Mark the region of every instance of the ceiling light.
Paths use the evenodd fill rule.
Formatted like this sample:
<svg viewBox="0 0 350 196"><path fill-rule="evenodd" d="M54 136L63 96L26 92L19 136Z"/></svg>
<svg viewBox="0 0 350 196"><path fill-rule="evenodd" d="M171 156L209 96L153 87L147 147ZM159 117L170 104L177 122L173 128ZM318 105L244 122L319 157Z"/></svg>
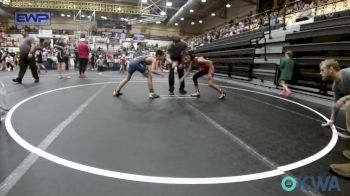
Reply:
<svg viewBox="0 0 350 196"><path fill-rule="evenodd" d="M162 22L158 21L157 20L156 24L160 24Z"/></svg>
<svg viewBox="0 0 350 196"><path fill-rule="evenodd" d="M199 20L199 23L202 24L204 22L201 20Z"/></svg>
<svg viewBox="0 0 350 196"><path fill-rule="evenodd" d="M68 14L67 17L71 17L72 16Z"/></svg>
<svg viewBox="0 0 350 196"><path fill-rule="evenodd" d="M178 23L175 23L175 26L178 26Z"/></svg>
<svg viewBox="0 0 350 196"><path fill-rule="evenodd" d="M192 22L190 23L193 25L196 23Z"/></svg>
<svg viewBox="0 0 350 196"><path fill-rule="evenodd" d="M141 0L142 3L147 3L147 0Z"/></svg>
<svg viewBox="0 0 350 196"><path fill-rule="evenodd" d="M190 12L193 13L195 11L192 9L190 9Z"/></svg>
<svg viewBox="0 0 350 196"><path fill-rule="evenodd" d="M121 11L121 8L119 6L118 11Z"/></svg>
<svg viewBox="0 0 350 196"><path fill-rule="evenodd" d="M184 18L183 17L179 20L184 21Z"/></svg>
<svg viewBox="0 0 350 196"><path fill-rule="evenodd" d="M168 2L165 4L169 7L172 7L172 2Z"/></svg>
<svg viewBox="0 0 350 196"><path fill-rule="evenodd" d="M201 0L202 3L205 3L207 1L205 0Z"/></svg>
<svg viewBox="0 0 350 196"><path fill-rule="evenodd" d="M211 16L215 16L215 13L212 13Z"/></svg>
<svg viewBox="0 0 350 196"><path fill-rule="evenodd" d="M229 8L232 6L229 4L227 4L226 7Z"/></svg>
<svg viewBox="0 0 350 196"><path fill-rule="evenodd" d="M85 15L81 15L82 18L85 18Z"/></svg>
<svg viewBox="0 0 350 196"><path fill-rule="evenodd" d="M161 11L160 15L164 16L165 15L167 14L163 11Z"/></svg>
<svg viewBox="0 0 350 196"><path fill-rule="evenodd" d="M63 13L61 13L61 16L64 17L66 15Z"/></svg>
<svg viewBox="0 0 350 196"><path fill-rule="evenodd" d="M142 23L143 21L144 20L140 20L138 21Z"/></svg>

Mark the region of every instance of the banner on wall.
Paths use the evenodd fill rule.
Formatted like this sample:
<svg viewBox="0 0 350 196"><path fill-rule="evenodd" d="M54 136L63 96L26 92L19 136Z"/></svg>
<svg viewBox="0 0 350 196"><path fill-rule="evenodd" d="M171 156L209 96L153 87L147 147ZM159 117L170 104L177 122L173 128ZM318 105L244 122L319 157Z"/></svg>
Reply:
<svg viewBox="0 0 350 196"><path fill-rule="evenodd" d="M145 39L144 36L145 35L139 34L135 34L134 33L133 40L138 41L143 41Z"/></svg>
<svg viewBox="0 0 350 196"><path fill-rule="evenodd" d="M22 25L24 26L29 25L44 26L51 25L51 16L49 12L16 12L15 15L15 21L16 25Z"/></svg>
<svg viewBox="0 0 350 196"><path fill-rule="evenodd" d="M111 32L102 32L102 34L104 37L111 38L113 33Z"/></svg>
<svg viewBox="0 0 350 196"><path fill-rule="evenodd" d="M115 35L111 37L115 39L118 40L126 40L126 33L115 32L117 33L113 34Z"/></svg>

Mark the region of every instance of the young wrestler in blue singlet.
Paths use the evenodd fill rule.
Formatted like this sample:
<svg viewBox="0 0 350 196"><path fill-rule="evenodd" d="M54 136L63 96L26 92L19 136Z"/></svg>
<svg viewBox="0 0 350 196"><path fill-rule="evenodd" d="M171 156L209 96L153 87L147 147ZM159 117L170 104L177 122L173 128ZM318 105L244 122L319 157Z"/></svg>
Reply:
<svg viewBox="0 0 350 196"><path fill-rule="evenodd" d="M113 93L113 95L117 97L122 95L121 90L130 79L135 71L139 71L141 73L146 77L147 77L148 83L149 93L149 97L150 99L159 98L159 95L155 94L154 92L152 78L152 73L155 74L163 76L165 75L160 71L156 71L155 66L156 66L156 62L159 61L163 60L165 57L164 52L160 50L158 50L155 56L144 56L138 57L132 60L129 64L128 72L126 77L117 87Z"/></svg>

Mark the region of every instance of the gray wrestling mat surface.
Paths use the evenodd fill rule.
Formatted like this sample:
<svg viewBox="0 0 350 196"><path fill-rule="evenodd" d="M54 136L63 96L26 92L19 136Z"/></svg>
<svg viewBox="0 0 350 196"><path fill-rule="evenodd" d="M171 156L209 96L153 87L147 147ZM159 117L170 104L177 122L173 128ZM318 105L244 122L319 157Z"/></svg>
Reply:
<svg viewBox="0 0 350 196"><path fill-rule="evenodd" d="M118 72L87 72L87 79L79 79L77 74L71 73L72 79L58 79L55 71L40 75L40 83L36 84L28 72L21 85L12 83L11 79L18 73L0 72L0 77L6 86L8 94L7 99L10 106L15 108L1 125L0 136L0 195L17 196L58 196L79 195L94 196L98 195L147 196L208 196L257 195L261 196L284 195L350 195L349 180L337 177L341 191L315 192L311 180L306 182L311 191L296 190L289 192L282 190L281 181L285 177L321 176L325 181L327 176L333 176L329 171L330 163L344 163L348 161L342 155L342 150L349 149L350 141L340 137L334 147L319 159L314 157L326 149L335 138L330 129L321 127L322 117L304 106L309 107L328 117L331 108L291 97L291 102L261 90L221 82L217 83L224 86L228 97L223 101L218 100L218 93L207 86L205 77L200 80L201 98L188 97L194 90L193 81L186 80L187 96L168 97L168 78L154 77L154 89L162 98L149 100L146 79L136 74L122 91L124 95L117 98L112 96L112 91L124 76ZM336 122L339 127L345 128L345 115L342 110ZM284 172L283 166L293 169ZM18 105L23 99L32 98ZM40 156L31 153L27 150L40 154ZM16 141L10 136L17 137Z"/></svg>

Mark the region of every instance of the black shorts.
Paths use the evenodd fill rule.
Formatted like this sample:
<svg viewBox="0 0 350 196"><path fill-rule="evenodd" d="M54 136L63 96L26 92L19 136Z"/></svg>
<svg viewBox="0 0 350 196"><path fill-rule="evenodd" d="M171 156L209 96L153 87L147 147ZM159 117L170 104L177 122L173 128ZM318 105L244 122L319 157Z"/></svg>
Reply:
<svg viewBox="0 0 350 196"><path fill-rule="evenodd" d="M57 59L58 63L62 63L65 62L62 55L62 52L58 52L57 55Z"/></svg>
<svg viewBox="0 0 350 196"><path fill-rule="evenodd" d="M58 63L63 63L65 61L61 58L57 58Z"/></svg>
<svg viewBox="0 0 350 196"><path fill-rule="evenodd" d="M182 57L171 57L170 59L173 61L181 62L182 61Z"/></svg>

